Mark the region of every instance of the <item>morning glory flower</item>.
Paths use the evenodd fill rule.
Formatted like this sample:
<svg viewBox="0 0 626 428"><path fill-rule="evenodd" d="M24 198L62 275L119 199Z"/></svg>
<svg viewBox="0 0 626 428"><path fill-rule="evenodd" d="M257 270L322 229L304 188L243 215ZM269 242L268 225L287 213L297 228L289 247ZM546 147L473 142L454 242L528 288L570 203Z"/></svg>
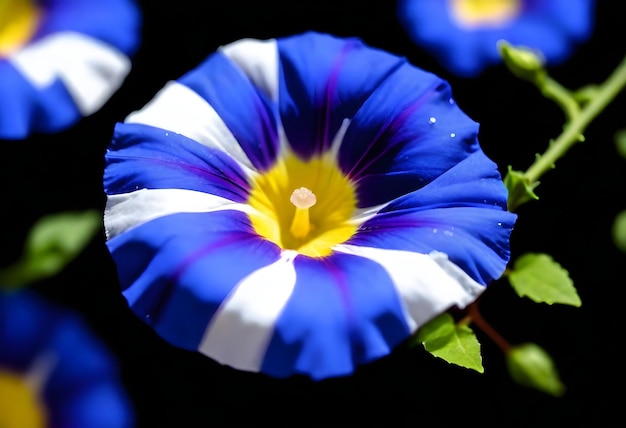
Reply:
<svg viewBox="0 0 626 428"><path fill-rule="evenodd" d="M140 18L139 11L133 0L0 0L0 139L23 139L34 133L52 133L68 128L81 118L97 112L121 85L132 67L130 57L138 48Z"/></svg>
<svg viewBox="0 0 626 428"><path fill-rule="evenodd" d="M560 64L571 55L576 45L588 39L592 32L595 0L401 0L398 4L399 19L413 41L436 57L449 71L463 77L475 77L488 67L501 62L497 46L498 40L505 40L514 45L521 45L540 51L548 65Z"/></svg>
<svg viewBox="0 0 626 428"><path fill-rule="evenodd" d="M506 210L506 192L496 165L482 152L477 139L478 125L464 114L453 100L448 83L399 57L364 44L361 40L311 32L289 37L266 40L243 39L221 47L196 68L164 86L149 103L117 125L105 158L104 187L107 197L104 219L108 246L116 265L123 293L134 313L172 345L198 351L231 368L282 377L301 374L316 379L348 375L361 365L385 356L426 322L452 306L462 308L476 299L493 279L501 275L509 258L509 238L516 216Z"/></svg>
<svg viewBox="0 0 626 428"><path fill-rule="evenodd" d="M42 427L85 428L124 428L133 426L133 416L129 401L123 389L115 360L101 342L95 338L76 315L45 300L29 291L0 292L0 426L7 428Z"/></svg>

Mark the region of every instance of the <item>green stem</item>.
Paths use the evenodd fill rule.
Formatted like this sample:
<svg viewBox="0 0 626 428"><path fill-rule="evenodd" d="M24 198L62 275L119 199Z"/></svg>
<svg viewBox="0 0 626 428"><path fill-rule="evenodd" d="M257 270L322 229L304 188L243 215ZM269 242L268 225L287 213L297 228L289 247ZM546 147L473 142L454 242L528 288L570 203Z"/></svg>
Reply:
<svg viewBox="0 0 626 428"><path fill-rule="evenodd" d="M548 76L543 76L543 82L536 83L541 86L540 87L542 94L547 98L551 99L557 103L565 113L567 122L574 120L580 112L580 105L574 98L569 90L553 79Z"/></svg>
<svg viewBox="0 0 626 428"><path fill-rule="evenodd" d="M626 84L626 56L605 82L599 86L594 98L588 102L582 110L565 125L562 133L550 146L543 155L539 156L524 174L525 178L531 183L535 182L545 173L554 167L555 162L565 154L571 147L575 143L583 139L583 132L589 124L615 97L623 88Z"/></svg>

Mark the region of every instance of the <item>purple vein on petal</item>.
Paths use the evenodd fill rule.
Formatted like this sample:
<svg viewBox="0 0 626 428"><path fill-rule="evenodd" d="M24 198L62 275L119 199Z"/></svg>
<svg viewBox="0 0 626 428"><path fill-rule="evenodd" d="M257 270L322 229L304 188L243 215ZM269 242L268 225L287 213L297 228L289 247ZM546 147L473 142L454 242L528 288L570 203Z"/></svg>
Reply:
<svg viewBox="0 0 626 428"><path fill-rule="evenodd" d="M244 241L242 240L251 239L251 235L241 232L235 235L231 234L227 237L207 245L201 247L187 256L179 263L177 267L166 280L162 290L159 294L156 302L151 313L151 323L156 326L159 322L159 318L162 313L164 308L172 299L172 295L176 289L180 286L179 279L189 267L204 256L222 248L230 244L235 240Z"/></svg>
<svg viewBox="0 0 626 428"><path fill-rule="evenodd" d="M386 135L395 135L398 128L402 126L412 113L422 106L433 97L440 86L442 82L436 82L421 96L413 103L406 108L401 113L394 117L386 120L384 125L380 129L371 141L366 149L352 167L346 174L350 178L355 181L358 181L360 176L363 171L380 159L388 152L397 146L401 142L390 139L381 152L374 156L368 158L368 154L379 141Z"/></svg>
<svg viewBox="0 0 626 428"><path fill-rule="evenodd" d="M330 274L335 280L334 282L339 293L345 312L348 329L348 334L350 337L349 343L354 355L361 357L364 355L365 346L359 333L357 324L356 313L347 281L345 272L333 261L332 257L322 260L322 262Z"/></svg>
<svg viewBox="0 0 626 428"><path fill-rule="evenodd" d="M268 169L274 164L278 154L279 146L278 125L276 121L277 114L270 114L270 110L262 101L263 94L259 89L255 87L255 91L258 96L254 99L253 106L258 115L260 122L264 124L262 128L264 145L264 149L260 151L259 160L260 164L258 166L259 170ZM252 85L255 84L246 76ZM242 147L245 151L247 147Z"/></svg>
<svg viewBox="0 0 626 428"><path fill-rule="evenodd" d="M239 195L239 200L230 199L237 203L246 200L249 189L249 183L238 174L227 175L224 171L215 168L216 172L195 166L171 161L144 156L131 156L125 155L109 154L107 158L114 159L125 160L134 159L144 161L150 163L170 166L192 172L204 177L215 177L223 180L233 185L233 187L241 191L241 195ZM210 180L211 185L217 188L222 189L227 193L237 195L233 190L221 185L214 181ZM203 189L189 189L194 190L203 191Z"/></svg>
<svg viewBox="0 0 626 428"><path fill-rule="evenodd" d="M323 140L320 149L321 152L325 152L328 148L331 140L329 134L329 128L331 117L334 95L335 95L340 72L347 56L350 51L361 45L356 40L351 40L346 43L337 56L330 73L325 90L325 98L322 102L322 106L318 109L323 112L323 117L318 116L318 128L323 130L322 136Z"/></svg>

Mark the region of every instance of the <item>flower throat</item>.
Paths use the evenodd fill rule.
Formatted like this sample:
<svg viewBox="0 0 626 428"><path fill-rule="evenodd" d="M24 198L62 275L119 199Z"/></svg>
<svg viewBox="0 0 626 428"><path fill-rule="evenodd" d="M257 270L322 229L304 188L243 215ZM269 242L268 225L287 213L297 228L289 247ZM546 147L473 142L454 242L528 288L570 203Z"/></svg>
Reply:
<svg viewBox="0 0 626 428"><path fill-rule="evenodd" d="M25 45L33 36L38 26L41 16L41 12L33 0L0 0L0 57L7 56Z"/></svg>
<svg viewBox="0 0 626 428"><path fill-rule="evenodd" d="M44 428L46 425L46 419L43 405L39 401L37 394L23 378L17 374L0 368L0 427L5 428Z"/></svg>
<svg viewBox="0 0 626 428"><path fill-rule="evenodd" d="M518 16L521 12L522 7L521 0L449 0L451 14L460 25L470 28L483 27L501 27L506 25Z"/></svg>
<svg viewBox="0 0 626 428"><path fill-rule="evenodd" d="M357 201L354 186L338 167L331 156L322 156L303 161L292 153L279 160L273 168L254 179L248 203L256 210L250 216L252 224L257 233L285 249L291 249L312 257L321 257L331 254L333 246L346 241L356 232L357 226L350 221L356 210Z"/></svg>

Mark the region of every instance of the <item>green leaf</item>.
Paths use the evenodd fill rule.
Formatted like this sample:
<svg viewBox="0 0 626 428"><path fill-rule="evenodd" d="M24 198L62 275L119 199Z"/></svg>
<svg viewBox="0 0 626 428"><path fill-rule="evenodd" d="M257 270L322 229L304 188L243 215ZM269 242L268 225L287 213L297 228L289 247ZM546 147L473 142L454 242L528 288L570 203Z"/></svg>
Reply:
<svg viewBox="0 0 626 428"><path fill-rule="evenodd" d="M564 269L547 254L539 253L528 253L523 255L515 262L513 267L509 273L508 278L512 286L519 296L526 296L536 302L551 304L556 303L569 305L578 307L581 306L581 300L566 270Z"/></svg>
<svg viewBox="0 0 626 428"><path fill-rule="evenodd" d="M626 210L623 210L616 216L612 225L612 232L611 230L613 240L617 248L622 252L626 252Z"/></svg>
<svg viewBox="0 0 626 428"><path fill-rule="evenodd" d="M529 181L522 172L513 170L509 164L507 176L505 176L504 183L508 191L508 210L513 211L522 204L532 200L539 200L538 196L534 193L534 189L539 185L538 181L531 183Z"/></svg>
<svg viewBox="0 0 626 428"><path fill-rule="evenodd" d="M484 372L480 350L480 345L474 333L468 325L456 325L453 318L449 313L443 313L420 328L417 334L417 340L422 343L425 349L433 355L450 363L474 370L480 373Z"/></svg>
<svg viewBox="0 0 626 428"><path fill-rule="evenodd" d="M617 151L623 158L626 158L626 129L622 129L618 131L617 131L614 138Z"/></svg>
<svg viewBox="0 0 626 428"><path fill-rule="evenodd" d="M29 232L21 258L13 264L0 271L0 284L11 287L20 287L56 274L80 253L92 238L101 225L101 216L95 209L81 212L64 212L43 217L35 224Z"/></svg>
<svg viewBox="0 0 626 428"><path fill-rule="evenodd" d="M554 396L562 396L565 392L565 386L561 381L555 366L551 358L547 352L537 345L532 342L512 347L506 354L506 361L509 372L513 380L520 385L535 389Z"/></svg>

